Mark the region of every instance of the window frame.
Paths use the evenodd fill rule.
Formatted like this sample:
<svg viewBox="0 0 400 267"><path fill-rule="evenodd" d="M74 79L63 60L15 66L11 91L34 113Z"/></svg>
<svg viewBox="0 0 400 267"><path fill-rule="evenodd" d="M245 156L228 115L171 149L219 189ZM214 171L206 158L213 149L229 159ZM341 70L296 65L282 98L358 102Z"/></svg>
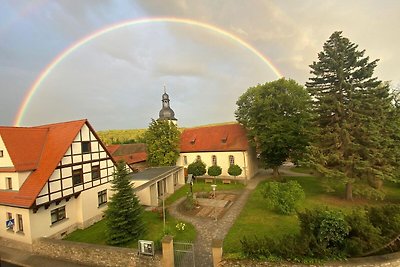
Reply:
<svg viewBox="0 0 400 267"><path fill-rule="evenodd" d="M83 184L83 169L74 169L76 170L72 170L72 182L73 186L75 186ZM76 180L78 176L79 174L79 181Z"/></svg>
<svg viewBox="0 0 400 267"><path fill-rule="evenodd" d="M216 155L212 155L211 158L212 166L217 166L217 156Z"/></svg>
<svg viewBox="0 0 400 267"><path fill-rule="evenodd" d="M187 162L188 164L187 157L188 156L183 156L183 159L184 165L188 165Z"/></svg>
<svg viewBox="0 0 400 267"><path fill-rule="evenodd" d="M101 178L100 165L92 165L91 170L91 174L92 180L99 180Z"/></svg>
<svg viewBox="0 0 400 267"><path fill-rule="evenodd" d="M235 157L233 155L229 155L229 162L230 166L235 165Z"/></svg>
<svg viewBox="0 0 400 267"><path fill-rule="evenodd" d="M52 225L58 222L65 220L67 218L66 215L66 211L65 206L61 206L63 207L54 208L56 209L51 210L51 223ZM56 216L56 220L53 221L53 217L54 213Z"/></svg>
<svg viewBox="0 0 400 267"><path fill-rule="evenodd" d="M0 150L0 158L4 157L4 151L2 150Z"/></svg>
<svg viewBox="0 0 400 267"><path fill-rule="evenodd" d="M196 156L196 161L201 161L201 156L199 155Z"/></svg>
<svg viewBox="0 0 400 267"><path fill-rule="evenodd" d="M98 207L105 205L108 201L107 196L107 189L105 189L98 192Z"/></svg>
<svg viewBox="0 0 400 267"><path fill-rule="evenodd" d="M91 153L91 142L89 141L82 141L81 144L81 150L82 154L87 154Z"/></svg>
<svg viewBox="0 0 400 267"><path fill-rule="evenodd" d="M6 188L7 190L11 190L13 189L12 182L12 177L5 177L6 181Z"/></svg>
<svg viewBox="0 0 400 267"><path fill-rule="evenodd" d="M18 226L17 228L18 232L24 232L23 222L22 215L23 214L17 214L17 218Z"/></svg>

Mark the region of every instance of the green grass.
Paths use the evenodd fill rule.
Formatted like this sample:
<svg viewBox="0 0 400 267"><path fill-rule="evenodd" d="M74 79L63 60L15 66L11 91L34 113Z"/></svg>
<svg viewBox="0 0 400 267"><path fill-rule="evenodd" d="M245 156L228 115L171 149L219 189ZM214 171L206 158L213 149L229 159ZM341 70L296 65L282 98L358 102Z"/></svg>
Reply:
<svg viewBox="0 0 400 267"><path fill-rule="evenodd" d="M260 183L250 196L245 206L224 240L224 245L223 249L227 256L235 257L235 255L240 255L241 247L240 240L245 236L250 238L255 236L259 237L268 236L274 238L280 238L285 234L298 233L300 228L298 219L296 215L287 216L278 214L265 205L265 201L261 193L261 188L267 181ZM385 182L383 190L387 193L386 200L382 202L378 201L356 199L353 201L347 201L343 199L344 192L326 193L321 185L320 178L309 176L300 177L287 177L287 180L294 180L298 181L304 190L306 195L306 199L301 204L298 210L311 209L319 207L327 207L340 209L346 213L357 207L361 207L365 205L381 205L387 203L400 203L400 184Z"/></svg>
<svg viewBox="0 0 400 267"><path fill-rule="evenodd" d="M83 230L79 229L68 235L65 240L88 243L104 245L106 244L106 237L105 233L106 229L106 225L105 220L102 220ZM162 217L157 213L146 211L144 213L144 220L147 230L139 239L150 240L155 241L156 247L160 247L160 241L164 235ZM186 226L184 231L179 231L176 227L177 223L181 222L171 216L167 215L166 224L166 233L170 235L174 236L174 240L185 241L193 241L196 237L196 232L194 226L189 223L184 222ZM138 240L133 240L124 246L127 247L136 248Z"/></svg>
<svg viewBox="0 0 400 267"><path fill-rule="evenodd" d="M166 206L170 205L179 199L186 196L187 194L190 190L190 185L186 184L177 190L170 196L166 199L165 204ZM238 183L231 182L231 184L224 184L220 181L217 180L217 185L216 190L219 191L240 190L242 190L245 186L244 184L237 182ZM207 192L212 191L211 185L204 182L204 180L200 179L194 183L193 186L193 192Z"/></svg>

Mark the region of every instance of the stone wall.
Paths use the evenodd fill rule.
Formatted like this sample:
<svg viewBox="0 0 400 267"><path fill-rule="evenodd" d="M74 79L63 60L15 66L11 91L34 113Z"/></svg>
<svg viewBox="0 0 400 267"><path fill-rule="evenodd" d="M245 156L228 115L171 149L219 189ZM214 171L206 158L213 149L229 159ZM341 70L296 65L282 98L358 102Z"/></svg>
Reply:
<svg viewBox="0 0 400 267"><path fill-rule="evenodd" d="M41 255L59 259L63 259L69 261L96 266L132 266L155 267L161 267L161 255L155 255L154 257L148 256L139 256L137 249L122 248L90 244L45 238L37 239L32 246L34 253Z"/></svg>
<svg viewBox="0 0 400 267"><path fill-rule="evenodd" d="M375 256L360 258L354 258L347 261L341 262L329 262L324 264L310 265L297 264L285 263L280 262L280 263L265 262L246 260L223 260L220 265L220 267L240 267L245 266L260 267L272 267L276 266L283 267L308 267L313 266L336 267L400 267L400 252L389 254L379 256Z"/></svg>

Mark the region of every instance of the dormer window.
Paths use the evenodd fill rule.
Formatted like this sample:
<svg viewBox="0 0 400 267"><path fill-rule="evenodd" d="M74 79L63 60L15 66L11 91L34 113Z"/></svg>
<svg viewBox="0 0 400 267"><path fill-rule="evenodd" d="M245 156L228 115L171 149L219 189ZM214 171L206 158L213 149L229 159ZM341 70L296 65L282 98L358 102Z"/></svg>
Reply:
<svg viewBox="0 0 400 267"><path fill-rule="evenodd" d="M4 156L4 154L3 150L0 150L0 158Z"/></svg>
<svg viewBox="0 0 400 267"><path fill-rule="evenodd" d="M195 144L196 138L195 137L191 139L190 142L191 144Z"/></svg>
<svg viewBox="0 0 400 267"><path fill-rule="evenodd" d="M221 143L225 144L227 141L228 135L227 135L222 138L221 139Z"/></svg>
<svg viewBox="0 0 400 267"><path fill-rule="evenodd" d="M90 153L90 142L86 141L85 141L81 143L81 149L83 154L88 153Z"/></svg>

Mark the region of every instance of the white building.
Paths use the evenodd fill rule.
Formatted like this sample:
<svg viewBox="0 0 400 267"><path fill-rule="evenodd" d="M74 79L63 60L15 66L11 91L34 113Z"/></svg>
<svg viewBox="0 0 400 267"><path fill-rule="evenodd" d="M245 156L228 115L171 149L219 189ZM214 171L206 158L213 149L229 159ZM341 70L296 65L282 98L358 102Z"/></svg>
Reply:
<svg viewBox="0 0 400 267"><path fill-rule="evenodd" d="M19 127L0 127L0 237L31 244L35 239L43 236L52 237L61 237L78 228L84 228L101 219L109 196L110 184L115 166L111 157L89 123L85 120L75 121L27 128Z"/></svg>
<svg viewBox="0 0 400 267"><path fill-rule="evenodd" d="M142 172L129 174L134 187L135 193L138 197L142 205L151 206L155 207L160 205L163 198L174 193L176 189L184 185L185 181L184 172L182 167L176 166L166 166L162 167L153 167L147 169Z"/></svg>
<svg viewBox="0 0 400 267"><path fill-rule="evenodd" d="M181 133L180 156L177 162L177 166L182 166L186 169L189 164L200 158L207 166L217 165L222 168L222 174L218 178L232 178L228 173L228 168L233 164L239 165L242 170L242 174L236 178L243 180L251 179L258 171L258 167L255 149L249 144L245 128L236 123L220 125L199 127L186 129Z"/></svg>

